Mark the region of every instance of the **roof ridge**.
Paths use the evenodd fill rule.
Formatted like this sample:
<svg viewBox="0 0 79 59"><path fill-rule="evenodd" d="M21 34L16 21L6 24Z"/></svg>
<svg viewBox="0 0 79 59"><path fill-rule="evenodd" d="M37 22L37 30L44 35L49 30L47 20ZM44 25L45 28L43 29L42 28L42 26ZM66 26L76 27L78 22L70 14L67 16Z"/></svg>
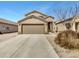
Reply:
<svg viewBox="0 0 79 59"><path fill-rule="evenodd" d="M33 15L30 16L29 16L19 21L18 22L18 23L27 19L33 17L37 18L45 22L48 22L39 17L37 17Z"/></svg>
<svg viewBox="0 0 79 59"><path fill-rule="evenodd" d="M55 18L51 16L49 16L39 11L35 10L31 12L30 12L24 15L26 16L32 13L36 12L41 14L47 17L50 17Z"/></svg>

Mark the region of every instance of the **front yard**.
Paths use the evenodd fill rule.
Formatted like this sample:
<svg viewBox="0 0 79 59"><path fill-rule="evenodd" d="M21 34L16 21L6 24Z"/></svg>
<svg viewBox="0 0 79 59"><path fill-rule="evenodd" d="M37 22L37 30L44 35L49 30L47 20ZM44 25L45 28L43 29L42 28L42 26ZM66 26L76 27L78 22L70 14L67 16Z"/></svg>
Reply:
<svg viewBox="0 0 79 59"><path fill-rule="evenodd" d="M60 58L61 57L61 58L79 58L79 50L78 49L70 50L69 49L65 49L65 48L60 47L59 45L58 45L54 42L56 36L57 36L57 33L50 33L50 34L43 35L44 36L47 38L47 39L56 52ZM16 39L13 39L18 37L18 33L8 33L8 34L0 34L0 44L1 42L5 43L5 41L11 41L12 40L12 41L16 41ZM19 39L21 40L22 37L24 38L24 37L30 36L31 38L27 39L30 40L32 38L32 40L36 40L34 38L38 37L38 35L37 36L36 35L35 36L33 34L30 34L30 35L26 34L19 36L21 38L17 39L18 41L17 42L19 42ZM42 37L42 35L39 35L40 36ZM15 44L18 44L15 42ZM40 37L39 38L41 39ZM27 41L26 44L27 44ZM30 42L33 43L33 42ZM25 36L23 37L23 36ZM35 37L33 38L33 37ZM37 43L38 44L38 43ZM14 45L14 44L13 44Z"/></svg>
<svg viewBox="0 0 79 59"><path fill-rule="evenodd" d="M54 42L55 38L57 35L55 36L51 35L53 36L47 36L48 41L49 41L55 50L56 52L59 56L59 57L64 58L79 58L79 50L77 49L72 50L66 49L63 48L58 45Z"/></svg>

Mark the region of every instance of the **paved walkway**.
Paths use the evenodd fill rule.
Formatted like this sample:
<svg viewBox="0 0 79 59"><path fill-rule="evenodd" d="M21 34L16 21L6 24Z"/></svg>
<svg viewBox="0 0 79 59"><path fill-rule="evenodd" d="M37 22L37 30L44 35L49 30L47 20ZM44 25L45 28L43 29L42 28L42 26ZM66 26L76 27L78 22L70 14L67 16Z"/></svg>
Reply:
<svg viewBox="0 0 79 59"><path fill-rule="evenodd" d="M22 35L18 35L18 36L11 39L7 41L0 43L0 57L7 57L5 58L9 57L13 58L11 57L20 58L20 57L23 58L27 57L34 58L53 58L58 57L58 56L53 48L47 40L45 36L46 35L28 35L24 34Z"/></svg>

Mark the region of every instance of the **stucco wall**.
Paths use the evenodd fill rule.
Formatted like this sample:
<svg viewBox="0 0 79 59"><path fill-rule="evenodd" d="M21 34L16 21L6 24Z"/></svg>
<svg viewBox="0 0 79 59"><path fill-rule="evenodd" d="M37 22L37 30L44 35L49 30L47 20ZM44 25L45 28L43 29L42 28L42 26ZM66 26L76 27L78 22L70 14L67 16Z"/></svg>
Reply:
<svg viewBox="0 0 79 59"><path fill-rule="evenodd" d="M36 13L32 13L26 16L27 17L34 15L34 16L38 17L42 18L41 17L45 18L47 17L39 13L34 12Z"/></svg>
<svg viewBox="0 0 79 59"><path fill-rule="evenodd" d="M53 18L49 16L50 17L46 18L47 23L48 22L52 22L50 24L50 28L51 32L55 32L55 23Z"/></svg>
<svg viewBox="0 0 79 59"><path fill-rule="evenodd" d="M31 19L27 19L19 23L24 24L45 24L45 22L35 18L29 18Z"/></svg>
<svg viewBox="0 0 79 59"><path fill-rule="evenodd" d="M66 30L66 28L64 24L60 23L61 24L57 24L56 27L56 31L58 32Z"/></svg>
<svg viewBox="0 0 79 59"><path fill-rule="evenodd" d="M58 32L62 31L67 30L66 25L64 24L69 23L71 24L71 28L69 29L74 30L72 29L73 25L72 20L68 20L70 21L66 21L61 23L56 24L56 31L60 31Z"/></svg>
<svg viewBox="0 0 79 59"><path fill-rule="evenodd" d="M56 23L54 21L52 24L52 31L55 32L56 32Z"/></svg>
<svg viewBox="0 0 79 59"><path fill-rule="evenodd" d="M22 25L23 24L44 24L45 28L45 32L47 33L48 32L47 23L38 19L34 18L29 18L31 19L27 19L19 23L18 24L18 33L21 34L22 32L22 28L23 30Z"/></svg>
<svg viewBox="0 0 79 59"><path fill-rule="evenodd" d="M0 31L4 33L10 32L14 32L18 31L18 26L14 25L7 24L1 23L0 26Z"/></svg>
<svg viewBox="0 0 79 59"><path fill-rule="evenodd" d="M79 18L77 18L73 19L72 23L73 21L73 27L71 28L75 31L79 32ZM77 25L77 29L76 27Z"/></svg>

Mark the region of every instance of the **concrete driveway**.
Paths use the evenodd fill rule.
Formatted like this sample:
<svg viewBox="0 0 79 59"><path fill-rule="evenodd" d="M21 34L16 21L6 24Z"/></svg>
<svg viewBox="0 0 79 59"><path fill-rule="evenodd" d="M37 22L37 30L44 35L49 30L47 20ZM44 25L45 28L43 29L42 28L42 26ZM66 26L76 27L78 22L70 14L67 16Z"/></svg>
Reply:
<svg viewBox="0 0 79 59"><path fill-rule="evenodd" d="M27 57L34 58L56 58L57 57L58 59L58 56L53 48L48 41L46 37L47 36L42 34L40 35L34 35L28 34L30 35L24 34L20 35L15 36L17 37L11 38L11 39L4 42L0 43L0 57L4 57L5 59L5 57L8 58L6 57L11 58L13 57L14 58L29 58Z"/></svg>
<svg viewBox="0 0 79 59"><path fill-rule="evenodd" d="M14 33L12 33L0 34L0 43L6 41L11 38L15 37L19 34L16 32Z"/></svg>

